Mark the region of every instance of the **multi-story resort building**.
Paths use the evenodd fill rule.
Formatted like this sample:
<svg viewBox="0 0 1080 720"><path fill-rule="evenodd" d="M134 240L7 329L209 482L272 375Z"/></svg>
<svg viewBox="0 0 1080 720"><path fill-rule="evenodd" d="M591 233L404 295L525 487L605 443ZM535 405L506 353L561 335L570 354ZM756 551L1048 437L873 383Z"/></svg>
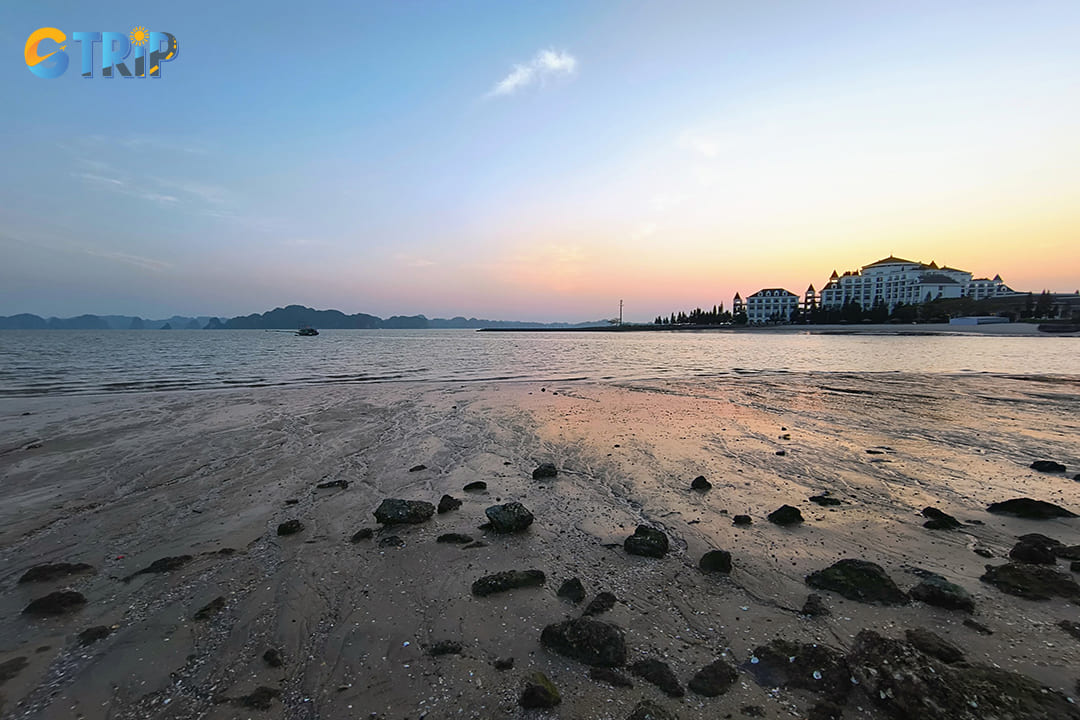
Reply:
<svg viewBox="0 0 1080 720"><path fill-rule="evenodd" d="M898 303L918 304L936 299L970 297L975 300L1012 294L1012 290L1004 284L999 274L992 279L980 278L974 280L970 272L944 266L939 268L934 262L926 264L889 256L855 271L849 271L840 276L834 271L820 294L819 304L825 308L842 306L845 302L858 302L864 309L883 302L891 312Z"/></svg>
<svg viewBox="0 0 1080 720"><path fill-rule="evenodd" d="M777 288L763 289L747 297L745 303L747 322L751 324L764 324L772 322L788 322L795 310L812 311L815 307L840 308L846 303L857 302L864 310L883 303L891 313L898 304L916 305L936 299L969 297L976 300L1015 294L997 274L993 279L971 277L973 273L933 263L926 264L890 256L854 271L849 271L840 276L835 270L819 295L810 284L801 302L798 296L785 289ZM736 314L745 304L736 293L734 304Z"/></svg>
<svg viewBox="0 0 1080 720"><path fill-rule="evenodd" d="M799 308L799 300L798 296L784 289L776 288L763 289L747 297L745 304L748 324L764 324L768 322L789 322L793 313Z"/></svg>

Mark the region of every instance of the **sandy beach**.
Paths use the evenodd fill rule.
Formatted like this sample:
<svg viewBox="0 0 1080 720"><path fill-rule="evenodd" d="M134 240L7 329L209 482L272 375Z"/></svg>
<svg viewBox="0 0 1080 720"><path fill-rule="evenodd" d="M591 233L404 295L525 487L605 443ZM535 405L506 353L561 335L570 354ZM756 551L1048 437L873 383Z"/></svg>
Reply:
<svg viewBox="0 0 1080 720"><path fill-rule="evenodd" d="M1080 545L1080 518L1029 519L987 512L988 504L1029 496L1080 514L1080 380L1059 377L748 373L736 378L594 384L408 383L8 400L0 417L0 674L3 718L626 718L646 699L676 718L898 717L892 692L870 690L870 673L852 653L860 630L903 640L907 629L924 628L962 649L968 663L1029 676L1067 710L1080 693L1080 638L1069 635L1061 621L1077 621L1078 596L1037 601L1004 592L979 578L1007 557L1022 534L1040 533L1070 546ZM933 572L971 594L973 613L914 601L899 605L861 602L807 585L807 576L847 557L877 563L905 594ZM621 671L634 687L620 687L590 677L589 666L540 643L545 626L579 616L597 593L612 592L615 605L594 617L625 633L626 661ZM758 649L776 640L829 647L851 662L841 693L825 693L757 675L767 664ZM719 659L738 669L731 687L714 698L689 690L676 697L624 667L651 657L665 663L683 688L701 668ZM444 494L462 501L460 506L419 523L379 526L372 512L388 497L438 504ZM482 577L508 569L544 572L544 583L480 598L469 589ZM518 501L536 517L530 527L508 535L481 528L487 507ZM549 677L562 695L554 710L518 707L527 678L537 670ZM635 556L622 543L640 523L664 532L671 548L662 558ZM86 604L43 618L22 612L37 597L72 589ZM84 563L91 567L43 582L18 582L29 569L47 563ZM731 552L731 573L699 570L699 558L714 548ZM934 506L960 521L954 530L929 530L921 510ZM586 599L578 605L557 596L563 581L578 577ZM766 516L788 503L805 521L781 527ZM827 615L802 612L809 593L820 594ZM1036 472L1033 460L1057 460L1067 472ZM1000 717L1051 717L1029 706ZM553 479L531 476L541 463L557 467ZM470 543L436 541L448 532L470 535ZM1056 561L1057 572L1075 579L1068 558ZM279 536L278 527L298 519L304 528ZM842 504L821 507L808 499L822 494ZM711 490L691 491L691 481L702 475ZM467 483L486 482L486 491L463 491ZM750 515L752 525L734 525L734 515ZM102 626L97 640L79 633Z"/></svg>

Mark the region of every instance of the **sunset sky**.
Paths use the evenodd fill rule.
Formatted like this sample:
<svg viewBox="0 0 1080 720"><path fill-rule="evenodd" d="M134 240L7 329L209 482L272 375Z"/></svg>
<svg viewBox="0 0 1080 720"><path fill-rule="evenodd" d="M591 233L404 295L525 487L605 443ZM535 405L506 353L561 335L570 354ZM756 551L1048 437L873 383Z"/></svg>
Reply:
<svg viewBox="0 0 1080 720"><path fill-rule="evenodd" d="M293 303L353 312L575 321L612 317L623 299L630 321L721 302L771 286L796 291L891 254L1002 277L1013 289L1075 291L1080 276L1080 2L827 2L260 2L6 2L0 9L0 81L5 99L0 128L0 313L233 316ZM128 32L136 26L175 34L181 51L157 79L82 78L76 31ZM34 76L23 61L26 38L44 25L66 32L71 66L56 80Z"/></svg>

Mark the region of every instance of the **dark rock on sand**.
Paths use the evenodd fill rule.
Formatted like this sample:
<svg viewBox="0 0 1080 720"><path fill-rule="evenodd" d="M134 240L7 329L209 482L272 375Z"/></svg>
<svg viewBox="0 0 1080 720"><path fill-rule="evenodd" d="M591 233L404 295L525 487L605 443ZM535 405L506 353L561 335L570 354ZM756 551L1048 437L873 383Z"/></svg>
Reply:
<svg viewBox="0 0 1080 720"><path fill-rule="evenodd" d="M429 654L433 656L438 656L450 654L461 655L463 648L462 643L451 640L445 640L435 643L429 650Z"/></svg>
<svg viewBox="0 0 1080 720"><path fill-rule="evenodd" d="M922 510L922 515L928 519L924 524L925 528L938 530L951 530L963 526L956 518L934 507L927 507Z"/></svg>
<svg viewBox="0 0 1080 720"><path fill-rule="evenodd" d="M740 714L749 717L765 717L765 711L764 707L756 705L745 705L740 708Z"/></svg>
<svg viewBox="0 0 1080 720"><path fill-rule="evenodd" d="M625 675L618 671L608 667L591 667L589 673L590 678L597 681L608 683L614 687L629 688L633 687L633 682Z"/></svg>
<svg viewBox="0 0 1080 720"><path fill-rule="evenodd" d="M732 567L730 551L720 550L712 550L705 553L701 558L699 562L699 569L704 572L730 573Z"/></svg>
<svg viewBox="0 0 1080 720"><path fill-rule="evenodd" d="M635 662L629 666L629 670L635 675L657 686L666 694L671 697L684 697L685 692L675 675L667 664L660 660L653 658L647 658Z"/></svg>
<svg viewBox="0 0 1080 720"><path fill-rule="evenodd" d="M828 646L808 643L798 643L778 638L765 645L755 648L749 663L744 664L744 669L751 673L763 688L786 687L803 689L818 693L829 699L843 699L851 688L849 668L842 653Z"/></svg>
<svg viewBox="0 0 1080 720"><path fill-rule="evenodd" d="M627 553L642 556L657 558L661 558L668 552L669 542L666 534L659 530L643 525L638 525L634 534L624 541L624 548Z"/></svg>
<svg viewBox="0 0 1080 720"><path fill-rule="evenodd" d="M404 540L400 537L396 535L391 535L381 538L378 542L378 546L382 548L397 547L403 547L405 544Z"/></svg>
<svg viewBox="0 0 1080 720"><path fill-rule="evenodd" d="M427 469L427 466L423 464L418 464L409 468L409 472L416 472L421 471Z"/></svg>
<svg viewBox="0 0 1080 720"><path fill-rule="evenodd" d="M737 669L724 659L718 659L697 671L688 684L689 689L695 693L707 697L716 697L726 692L734 683L739 675Z"/></svg>
<svg viewBox="0 0 1080 720"><path fill-rule="evenodd" d="M1037 534L1033 534L1020 539L1010 551L1009 556L1014 561L1036 564L1042 564L1055 565L1057 560L1056 546L1061 546L1058 542Z"/></svg>
<svg viewBox="0 0 1080 720"><path fill-rule="evenodd" d="M624 633L620 626L590 618L582 617L549 625L544 628L541 635L541 644L552 651L591 666L616 667L623 665L626 660L626 649Z"/></svg>
<svg viewBox="0 0 1080 720"><path fill-rule="evenodd" d="M1054 548L1055 556L1061 559L1076 560L1080 560L1080 545L1067 546L1059 545Z"/></svg>
<svg viewBox="0 0 1080 720"><path fill-rule="evenodd" d="M1070 564L1070 571L1075 573L1080 571L1080 560L1076 561L1072 561Z"/></svg>
<svg viewBox="0 0 1080 720"><path fill-rule="evenodd" d="M832 497L826 494L822 494L820 495L812 496L808 498L809 501L823 507L836 506L842 505L844 503L840 499Z"/></svg>
<svg viewBox="0 0 1080 720"><path fill-rule="evenodd" d="M27 570L18 580L18 584L51 581L66 577L70 575L94 571L94 567L85 563L50 563L35 566Z"/></svg>
<svg viewBox="0 0 1080 720"><path fill-rule="evenodd" d="M830 701L820 701L813 706L808 710L807 720L842 720L843 716L843 707Z"/></svg>
<svg viewBox="0 0 1080 720"><path fill-rule="evenodd" d="M470 492L478 492L487 490L487 486L486 482L482 481L475 481L467 484L463 487L463 491Z"/></svg>
<svg viewBox="0 0 1080 720"><path fill-rule="evenodd" d="M1068 620L1061 620L1058 624L1064 631L1076 639L1080 641L1080 623Z"/></svg>
<svg viewBox="0 0 1080 720"><path fill-rule="evenodd" d="M161 558L153 562L148 566L124 578L124 582L128 582L135 577L143 574L166 573L178 569L188 563L193 557L189 555L183 555L181 556L173 556Z"/></svg>
<svg viewBox="0 0 1080 720"><path fill-rule="evenodd" d="M513 657L509 657L507 658L498 658L491 663L495 669L501 671L512 669L514 666L515 661Z"/></svg>
<svg viewBox="0 0 1080 720"><path fill-rule="evenodd" d="M804 521L803 517L799 509L793 506L788 505L784 505L779 508L768 515L767 518L772 523L783 526L801 523Z"/></svg>
<svg viewBox="0 0 1080 720"><path fill-rule="evenodd" d="M226 599L222 596L218 596L198 610L193 616L193 620L198 621L204 621L209 619L222 610L226 604Z"/></svg>
<svg viewBox="0 0 1080 720"><path fill-rule="evenodd" d="M448 534L443 534L437 537L436 542L440 543L457 544L467 544L472 542L472 537L464 534L456 533L446 533Z"/></svg>
<svg viewBox="0 0 1080 720"><path fill-rule="evenodd" d="M907 629L904 636L910 644L922 652L947 664L962 662L965 658L965 654L960 648L931 631L924 628Z"/></svg>
<svg viewBox="0 0 1080 720"><path fill-rule="evenodd" d="M1029 533L1018 537L1018 540L1032 543L1036 543L1048 546L1055 549L1055 552L1065 547L1059 540L1050 537L1039 533Z"/></svg>
<svg viewBox="0 0 1080 720"><path fill-rule="evenodd" d="M820 595L816 593L811 593L808 596L801 610L801 614L811 617L822 617L830 614L829 608L825 605L824 598Z"/></svg>
<svg viewBox="0 0 1080 720"><path fill-rule="evenodd" d="M261 710L269 710L274 699L278 698L281 694L280 690L264 686L258 686L250 694L239 697L234 702L234 704L245 707Z"/></svg>
<svg viewBox="0 0 1080 720"><path fill-rule="evenodd" d="M965 626L970 628L983 635L990 636L994 634L994 631L985 625L970 618L965 618L962 624Z"/></svg>
<svg viewBox="0 0 1080 720"><path fill-rule="evenodd" d="M519 698L519 706L528 709L545 709L557 706L561 701L561 697L556 687L543 672L534 672L526 678L525 686Z"/></svg>
<svg viewBox="0 0 1080 720"><path fill-rule="evenodd" d="M479 597L483 597L517 588L541 586L545 581L545 574L539 570L532 569L523 571L518 570L501 572L482 577L474 582L471 587L472 594Z"/></svg>
<svg viewBox="0 0 1080 720"><path fill-rule="evenodd" d="M1072 518L1078 515L1051 503L1024 497L1012 499L988 505L987 511L991 513L1013 515L1019 517L1031 519Z"/></svg>
<svg viewBox="0 0 1080 720"><path fill-rule="evenodd" d="M317 489L329 489L334 488L347 489L350 481L343 479L334 480L318 483L316 486Z"/></svg>
<svg viewBox="0 0 1080 720"><path fill-rule="evenodd" d="M401 524L418 524L427 521L434 514L435 508L432 504L424 501L418 501L399 499L384 499L378 508L373 512L378 523L386 525Z"/></svg>
<svg viewBox="0 0 1080 720"><path fill-rule="evenodd" d="M855 559L844 559L823 570L816 571L806 577L806 582L810 587L836 592L848 599L866 603L879 603L885 605L900 605L909 603L909 597L902 592L880 566L872 562Z"/></svg>
<svg viewBox="0 0 1080 720"><path fill-rule="evenodd" d="M678 720L677 715L661 707L649 700L641 700L635 707L626 720Z"/></svg>
<svg viewBox="0 0 1080 720"><path fill-rule="evenodd" d="M26 656L18 656L0 664L0 686L17 676L21 671L27 667L28 663Z"/></svg>
<svg viewBox="0 0 1080 720"><path fill-rule="evenodd" d="M1009 563L999 566L986 565L986 571L980 579L996 587L1005 593L1033 600L1048 600L1054 597L1059 597L1075 602L1080 602L1080 585L1070 576L1051 567L1021 563Z"/></svg>
<svg viewBox="0 0 1080 720"><path fill-rule="evenodd" d="M910 594L913 599L942 608L970 612L974 612L974 601L971 595L962 587L947 580L942 576L931 573L926 573L922 581L911 590Z"/></svg>
<svg viewBox="0 0 1080 720"><path fill-rule="evenodd" d="M585 591L581 581L577 578L572 578L563 582L557 592L557 596L576 604L581 602L585 597Z"/></svg>
<svg viewBox="0 0 1080 720"><path fill-rule="evenodd" d="M733 517L733 524L737 526L743 526L752 524L752 518L748 515L740 514Z"/></svg>
<svg viewBox="0 0 1080 720"><path fill-rule="evenodd" d="M437 511L440 515L457 509L462 506L462 501L444 493L440 500L437 507Z"/></svg>
<svg viewBox="0 0 1080 720"><path fill-rule="evenodd" d="M775 455L780 456L786 456L786 451L784 450L779 450L775 452Z"/></svg>
<svg viewBox="0 0 1080 720"><path fill-rule="evenodd" d="M51 593L43 597L33 600L22 612L27 615L38 616L52 616L65 614L82 608L87 602L85 597L79 591L65 590Z"/></svg>
<svg viewBox="0 0 1080 720"><path fill-rule="evenodd" d="M1080 720L1080 710L1060 693L1040 685L1027 676L980 664L947 664L927 655L906 642L885 638L873 631L863 630L857 636L848 660L852 674L870 699L895 718L918 718L922 720L984 720L991 717L1000 720L1032 720L1050 718L1057 720Z"/></svg>
<svg viewBox="0 0 1080 720"><path fill-rule="evenodd" d="M605 591L597 594L592 601L588 604L583 612L583 615L592 616L604 613L611 610L614 606L617 600L614 594Z"/></svg>
<svg viewBox="0 0 1080 720"><path fill-rule="evenodd" d="M112 631L110 627L102 625L100 626L93 626L82 631L77 635L80 645L84 646L92 644L110 635Z"/></svg>
<svg viewBox="0 0 1080 720"><path fill-rule="evenodd" d="M703 476L698 476L691 482L691 489L702 491L712 489L712 484Z"/></svg>
<svg viewBox="0 0 1080 720"><path fill-rule="evenodd" d="M557 477L558 471L556 467L553 463L543 463L536 468L532 473L532 478L535 480L551 478Z"/></svg>
<svg viewBox="0 0 1080 720"><path fill-rule="evenodd" d="M278 525L277 530L277 536L286 536L296 534L302 531L305 527L301 521L297 519L291 519Z"/></svg>
<svg viewBox="0 0 1080 720"><path fill-rule="evenodd" d="M511 533L525 530L533 523L534 518L531 512L518 502L513 502L489 507L484 511L491 524L491 529L498 533Z"/></svg>
<svg viewBox="0 0 1080 720"><path fill-rule="evenodd" d="M279 649L273 648L268 648L261 657L268 666L276 668L283 666L283 657Z"/></svg>
<svg viewBox="0 0 1080 720"><path fill-rule="evenodd" d="M1030 466L1030 468L1040 472L1050 473L1066 471L1066 466L1055 461L1049 460L1035 460Z"/></svg>
<svg viewBox="0 0 1080 720"><path fill-rule="evenodd" d="M369 539L373 537L374 532L372 528L362 528L351 536L351 542L356 543L362 540Z"/></svg>

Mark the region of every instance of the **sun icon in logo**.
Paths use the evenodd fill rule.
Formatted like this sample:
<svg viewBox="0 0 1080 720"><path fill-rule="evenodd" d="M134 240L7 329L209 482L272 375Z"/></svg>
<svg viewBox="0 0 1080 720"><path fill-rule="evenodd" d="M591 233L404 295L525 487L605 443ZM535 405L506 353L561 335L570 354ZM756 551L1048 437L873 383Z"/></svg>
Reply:
<svg viewBox="0 0 1080 720"><path fill-rule="evenodd" d="M144 46L148 41L149 34L142 25L133 28L129 36L132 43L137 46Z"/></svg>

